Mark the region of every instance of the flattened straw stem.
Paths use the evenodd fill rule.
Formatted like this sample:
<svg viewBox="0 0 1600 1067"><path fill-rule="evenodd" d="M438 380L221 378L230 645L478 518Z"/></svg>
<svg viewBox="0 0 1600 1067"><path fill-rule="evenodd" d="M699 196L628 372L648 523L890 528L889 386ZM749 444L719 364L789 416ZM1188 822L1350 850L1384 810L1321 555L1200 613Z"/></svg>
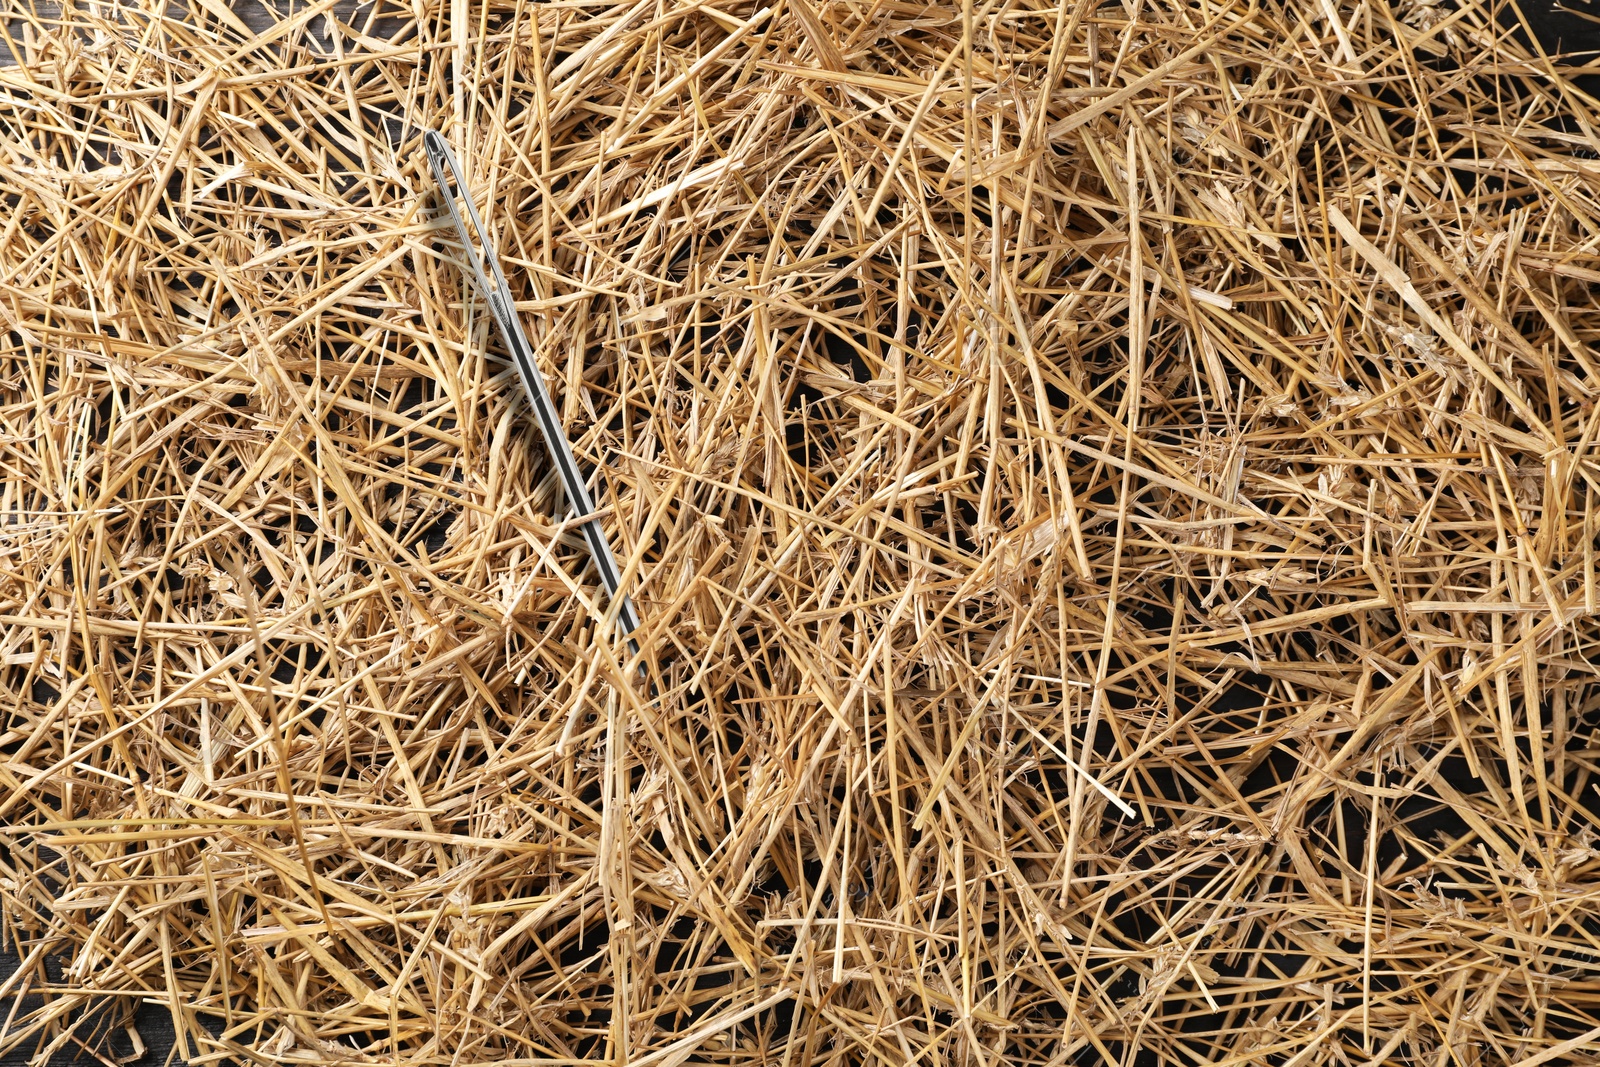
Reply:
<svg viewBox="0 0 1600 1067"><path fill-rule="evenodd" d="M485 296L504 343L513 360L547 446L556 465L569 502L578 516L592 516L595 510L545 382L532 355L532 349L514 307L509 287L453 154L441 135L431 130L424 133L424 143L432 173L462 243L478 287ZM582 527L593 560L612 602L624 636L632 635L640 623L630 598L620 592L620 571L599 518L591 517ZM472 226L470 233L456 202L459 196ZM630 650L636 654L639 645L629 637Z"/></svg>

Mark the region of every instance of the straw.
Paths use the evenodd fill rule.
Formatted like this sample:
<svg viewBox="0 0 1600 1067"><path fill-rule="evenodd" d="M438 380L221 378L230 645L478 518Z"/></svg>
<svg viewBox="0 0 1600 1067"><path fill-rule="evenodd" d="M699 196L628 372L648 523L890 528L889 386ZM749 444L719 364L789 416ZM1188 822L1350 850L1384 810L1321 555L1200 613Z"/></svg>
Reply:
<svg viewBox="0 0 1600 1067"><path fill-rule="evenodd" d="M59 1049L128 1056L140 1004L170 1011L191 1064L967 1064L1460 1065L1585 1063L1599 1056L1596 616L1596 107L1568 67L1525 49L1483 4L1161 0L1055 7L1019 0L391 4L284 6L256 39L229 6L12 2L0 93L0 932L22 965L1 983L0 1048L44 1062ZM649 694L595 621L609 605L449 222L429 206L423 130L447 136L494 237L521 319L638 610Z"/></svg>

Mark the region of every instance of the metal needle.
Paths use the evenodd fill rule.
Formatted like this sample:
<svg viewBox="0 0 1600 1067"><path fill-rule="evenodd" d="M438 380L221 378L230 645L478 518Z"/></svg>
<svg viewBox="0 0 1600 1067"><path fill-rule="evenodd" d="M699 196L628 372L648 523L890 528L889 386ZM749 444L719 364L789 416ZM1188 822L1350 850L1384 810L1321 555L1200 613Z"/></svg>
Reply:
<svg viewBox="0 0 1600 1067"><path fill-rule="evenodd" d="M479 289L483 292L533 408L547 447L556 465L569 502L579 517L593 515L595 509L542 375L534 359L501 267L449 146L437 132L427 131L423 136L429 164L465 249ZM631 635L639 621L630 598L620 592L620 572L599 519L591 517L582 526L592 559L612 601L619 601L616 614L624 635ZM464 205L473 230L470 234L457 204L458 197ZM637 644L630 639L630 648L637 653Z"/></svg>

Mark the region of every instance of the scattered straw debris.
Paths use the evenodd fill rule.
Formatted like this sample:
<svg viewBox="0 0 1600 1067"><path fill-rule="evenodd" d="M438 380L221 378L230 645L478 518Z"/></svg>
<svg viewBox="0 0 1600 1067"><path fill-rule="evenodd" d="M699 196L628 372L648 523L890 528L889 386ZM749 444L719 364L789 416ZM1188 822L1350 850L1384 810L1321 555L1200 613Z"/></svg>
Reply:
<svg viewBox="0 0 1600 1067"><path fill-rule="evenodd" d="M1477 4L1158 0L1055 6L1022 2L416 3L297 7L256 38L226 4L8 3L11 66L0 69L0 704L0 898L14 971L0 1046L45 1059L75 1045L127 1057L138 1004L167 1005L190 1063L345 1064L1562 1064L1600 1056L1595 526L1600 254L1594 102ZM623 646L596 637L582 545L431 194L419 141L429 126L450 138L487 207L537 348L642 613L643 683Z"/></svg>

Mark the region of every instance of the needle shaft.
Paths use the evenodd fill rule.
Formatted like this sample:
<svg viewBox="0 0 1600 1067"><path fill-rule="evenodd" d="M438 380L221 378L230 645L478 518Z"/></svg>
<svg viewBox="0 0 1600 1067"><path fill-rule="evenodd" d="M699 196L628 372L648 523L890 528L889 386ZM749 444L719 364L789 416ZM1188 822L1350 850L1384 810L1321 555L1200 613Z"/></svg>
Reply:
<svg viewBox="0 0 1600 1067"><path fill-rule="evenodd" d="M502 269L449 146L437 132L426 131L424 141L430 167L466 252L477 286L485 296L504 343L517 370L571 507L579 517L590 516L582 527L589 551L609 595L617 603L616 615L624 635L632 635L639 621L630 598L620 592L621 574L592 501L514 305ZM466 208L466 219L457 204L458 199Z"/></svg>

